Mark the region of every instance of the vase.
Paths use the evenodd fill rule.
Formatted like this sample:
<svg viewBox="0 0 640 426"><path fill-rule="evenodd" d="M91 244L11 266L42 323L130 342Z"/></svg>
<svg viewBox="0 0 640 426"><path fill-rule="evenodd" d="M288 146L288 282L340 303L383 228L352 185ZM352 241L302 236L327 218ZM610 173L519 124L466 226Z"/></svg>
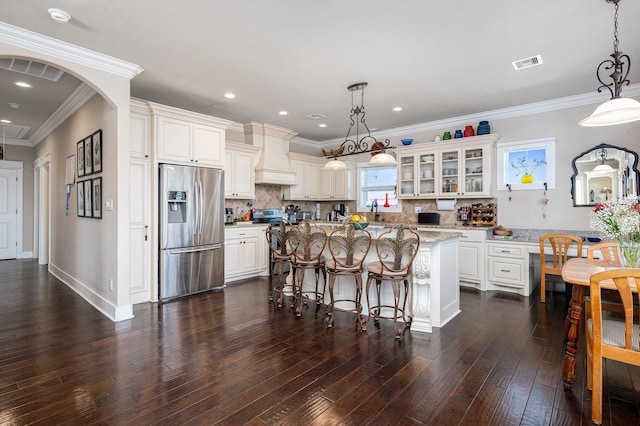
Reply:
<svg viewBox="0 0 640 426"><path fill-rule="evenodd" d="M521 183L524 184L529 184L533 183L533 176L529 174L523 174L521 178Z"/></svg>
<svg viewBox="0 0 640 426"><path fill-rule="evenodd" d="M626 241L622 242L618 241L618 252L622 268L637 268L640 258L640 243Z"/></svg>

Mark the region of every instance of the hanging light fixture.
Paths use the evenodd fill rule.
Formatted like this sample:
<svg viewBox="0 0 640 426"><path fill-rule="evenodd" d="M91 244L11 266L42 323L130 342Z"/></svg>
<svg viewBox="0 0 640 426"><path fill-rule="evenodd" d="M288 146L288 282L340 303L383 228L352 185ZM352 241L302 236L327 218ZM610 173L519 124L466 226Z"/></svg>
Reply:
<svg viewBox="0 0 640 426"><path fill-rule="evenodd" d="M601 105L588 117L579 122L580 126L594 127L621 124L640 120L640 103L633 99L621 97L621 89L623 85L629 85L628 75L630 70L630 59L628 55L624 54L618 50L618 9L620 0L604 0L610 3L614 3L615 7L614 22L614 51L610 56L614 59L607 59L601 62L597 69L596 75L599 81L602 85L597 89L600 93L604 87L611 93L611 99ZM609 70L614 70L609 76L614 82L608 84L604 82L600 72L605 73Z"/></svg>
<svg viewBox="0 0 640 426"><path fill-rule="evenodd" d="M366 153L371 153L372 157L368 164L377 165L386 165L397 164L395 158L384 151L395 147L390 146L390 139L385 139L383 143L371 135L365 120L364 99L364 90L368 83L364 82L349 85L347 88L351 93L352 105L350 116L350 125L345 139L340 146L336 149L327 150L323 149L323 155L331 160L324 165L324 170L344 170L348 168L345 162L337 158L350 155ZM361 91L361 100L360 104L356 106L354 102L354 92ZM367 133L360 137L360 124ZM351 134L354 129L355 126L355 139Z"/></svg>
<svg viewBox="0 0 640 426"><path fill-rule="evenodd" d="M607 164L605 164L605 162L607 158L607 153L606 149L602 148L596 153L596 155L599 159L600 163L591 171L596 172L611 172L615 170L612 167Z"/></svg>

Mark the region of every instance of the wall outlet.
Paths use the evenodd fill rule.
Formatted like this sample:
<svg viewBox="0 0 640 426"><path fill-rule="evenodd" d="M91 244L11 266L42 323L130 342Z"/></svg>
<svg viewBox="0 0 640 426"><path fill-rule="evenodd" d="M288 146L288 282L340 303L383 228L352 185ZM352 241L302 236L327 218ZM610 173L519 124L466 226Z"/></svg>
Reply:
<svg viewBox="0 0 640 426"><path fill-rule="evenodd" d="M109 279L109 290L112 291L113 291L113 279Z"/></svg>
<svg viewBox="0 0 640 426"><path fill-rule="evenodd" d="M415 213L421 213L421 208L420 206L416 206L415 209Z"/></svg>

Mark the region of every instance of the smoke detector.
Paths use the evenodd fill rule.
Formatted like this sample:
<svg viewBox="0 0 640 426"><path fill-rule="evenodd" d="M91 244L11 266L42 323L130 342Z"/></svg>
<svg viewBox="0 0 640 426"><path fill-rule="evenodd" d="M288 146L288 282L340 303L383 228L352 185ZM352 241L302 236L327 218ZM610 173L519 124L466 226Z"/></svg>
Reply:
<svg viewBox="0 0 640 426"><path fill-rule="evenodd" d="M538 55L515 61L511 62L513 66L516 71L536 66L544 64L543 63L541 55Z"/></svg>
<svg viewBox="0 0 640 426"><path fill-rule="evenodd" d="M65 24L68 23L71 18L71 15L64 11L60 9L54 8L50 8L49 7L48 12L53 20L56 22Z"/></svg>
<svg viewBox="0 0 640 426"><path fill-rule="evenodd" d="M312 113L307 115L304 117L314 120L319 120L327 117L319 113Z"/></svg>

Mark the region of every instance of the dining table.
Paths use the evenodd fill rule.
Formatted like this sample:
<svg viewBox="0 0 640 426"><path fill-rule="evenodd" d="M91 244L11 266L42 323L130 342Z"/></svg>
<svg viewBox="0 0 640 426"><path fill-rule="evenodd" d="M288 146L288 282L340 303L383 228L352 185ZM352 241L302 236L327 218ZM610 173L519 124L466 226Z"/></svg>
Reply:
<svg viewBox="0 0 640 426"><path fill-rule="evenodd" d="M590 279L593 274L607 270L620 268L620 266L608 265L602 261L584 258L572 258L567 260L562 269L562 277L565 282L574 285L572 295L564 325L565 343L565 348L563 356L562 371L562 376L565 388L569 390L575 381L576 373L576 357L579 331L579 327L582 317L582 313L584 308L585 290L589 288L590 284ZM616 290L615 284L611 281L610 283L605 282L601 283L602 287Z"/></svg>

